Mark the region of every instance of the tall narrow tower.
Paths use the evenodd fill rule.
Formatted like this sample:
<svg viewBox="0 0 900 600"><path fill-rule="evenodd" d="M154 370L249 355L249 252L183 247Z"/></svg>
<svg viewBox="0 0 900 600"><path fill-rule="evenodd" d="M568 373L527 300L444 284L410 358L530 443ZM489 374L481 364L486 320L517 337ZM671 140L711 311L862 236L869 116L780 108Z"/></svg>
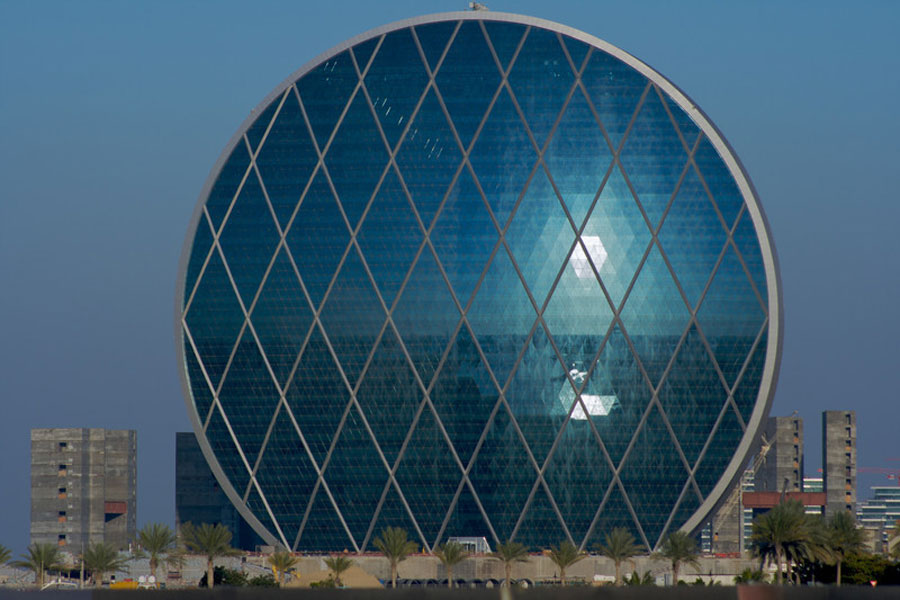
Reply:
<svg viewBox="0 0 900 600"><path fill-rule="evenodd" d="M857 457L856 446L856 411L823 411L822 416L823 483L826 494L825 516L829 517L841 510L855 511L856 499L856 461Z"/></svg>
<svg viewBox="0 0 900 600"><path fill-rule="evenodd" d="M795 492L803 491L803 419L796 415L786 417L769 417L766 424L765 437L771 444L771 448L755 476L755 491L780 491Z"/></svg>

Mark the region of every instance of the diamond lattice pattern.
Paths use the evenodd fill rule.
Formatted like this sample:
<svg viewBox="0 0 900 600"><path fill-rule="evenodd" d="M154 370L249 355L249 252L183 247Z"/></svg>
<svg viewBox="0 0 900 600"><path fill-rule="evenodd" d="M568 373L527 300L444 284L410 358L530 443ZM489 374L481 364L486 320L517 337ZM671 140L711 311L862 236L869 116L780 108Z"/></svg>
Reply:
<svg viewBox="0 0 900 600"><path fill-rule="evenodd" d="M705 135L659 87L612 55L552 31L513 23L468 20L442 22L396 30L341 52L307 72L263 110L226 160L205 204L189 259L182 319L187 372L199 420L226 477L271 539L302 550L367 550L383 525L404 525L426 549L452 536L485 536L493 544L510 538L540 548L567 538L586 548L614 526L626 526L650 549L708 496L741 440L758 395L769 313L759 242L732 175Z"/></svg>

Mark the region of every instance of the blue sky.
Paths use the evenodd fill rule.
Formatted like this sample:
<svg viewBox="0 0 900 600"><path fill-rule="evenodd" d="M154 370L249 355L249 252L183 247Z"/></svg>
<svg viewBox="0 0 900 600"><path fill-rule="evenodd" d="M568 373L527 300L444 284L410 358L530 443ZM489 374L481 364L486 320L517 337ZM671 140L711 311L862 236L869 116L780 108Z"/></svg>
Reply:
<svg viewBox="0 0 900 600"><path fill-rule="evenodd" d="M176 370L172 322L177 264L189 220L202 185L226 142L254 106L280 81L314 56L367 29L414 15L466 8L466 1L196 2L0 2L0 312L5 318L0 344L0 457L0 542L19 552L28 544L30 427L84 426L138 429L139 452L139 522L174 522L174 433L189 428ZM900 190L900 39L896 34L900 4L891 0L860 2L792 2L507 0L487 2L492 9L538 16L582 29L630 52L673 80L711 117L738 153L756 186L769 219L782 268L786 328L783 360L773 415L799 411L806 421L807 474L820 467L820 411L853 408L858 414L860 466L900 468L900 437L898 433L900 352ZM860 475L861 497L869 485L890 485L884 475Z"/></svg>

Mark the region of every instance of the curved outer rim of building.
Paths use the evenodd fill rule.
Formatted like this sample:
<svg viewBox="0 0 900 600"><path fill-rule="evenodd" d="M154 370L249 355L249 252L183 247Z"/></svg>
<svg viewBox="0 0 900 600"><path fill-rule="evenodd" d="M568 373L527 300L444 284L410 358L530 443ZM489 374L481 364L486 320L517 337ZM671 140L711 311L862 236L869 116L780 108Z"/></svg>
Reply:
<svg viewBox="0 0 900 600"><path fill-rule="evenodd" d="M261 523L237 493L221 467L203 431L203 427L194 408L192 391L188 380L183 340L183 308L187 267L203 208L219 173L236 146L261 112L290 86L325 60L366 40L409 27L443 21L476 20L508 22L550 30L583 42L613 56L639 72L657 85L681 107L709 139L735 179L743 197L757 234L763 259L768 291L768 332L766 357L757 400L743 436L731 460L714 488L696 511L681 527L681 531L692 532L699 528L707 516L725 500L725 492L737 484L750 453L761 432L763 419L770 411L778 379L783 345L783 308L780 270L769 224L749 175L723 135L709 118L683 91L661 74L634 56L603 40L577 29L548 20L512 13L485 11L454 11L420 16L393 22L362 33L316 56L291 74L270 92L249 114L226 145L207 177L192 215L180 257L176 282L174 330L177 362L186 408L201 449L217 480L241 515L265 541L273 545L290 546L285 539L278 540Z"/></svg>

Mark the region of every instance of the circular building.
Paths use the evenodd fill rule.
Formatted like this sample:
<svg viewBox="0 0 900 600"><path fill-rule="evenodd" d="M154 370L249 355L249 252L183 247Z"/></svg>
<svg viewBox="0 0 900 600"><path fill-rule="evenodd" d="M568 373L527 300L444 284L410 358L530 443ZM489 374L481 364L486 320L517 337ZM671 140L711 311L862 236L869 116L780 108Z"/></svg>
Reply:
<svg viewBox="0 0 900 600"><path fill-rule="evenodd" d="M768 227L751 183L727 143L705 115L673 84L634 57L590 35L548 21L494 12L459 12L416 18L369 31L310 61L267 96L231 139L204 187L187 235L178 283L176 329L180 368L190 418L208 461L229 498L264 539L295 549L365 551L384 526L400 526L427 549L451 536L485 537L492 546L509 538L539 548L568 539L586 548L614 527L625 526L649 549L674 529L696 530L738 475L771 402L780 356L781 314L778 272Z"/></svg>

